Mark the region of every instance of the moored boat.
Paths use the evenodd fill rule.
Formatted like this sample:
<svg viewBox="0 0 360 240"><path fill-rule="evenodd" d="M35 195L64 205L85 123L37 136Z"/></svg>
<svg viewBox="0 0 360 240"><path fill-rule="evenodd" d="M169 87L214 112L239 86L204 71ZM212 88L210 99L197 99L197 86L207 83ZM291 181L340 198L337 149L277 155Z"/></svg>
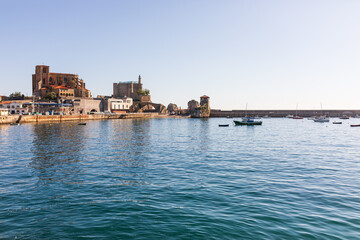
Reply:
<svg viewBox="0 0 360 240"><path fill-rule="evenodd" d="M333 124L342 124L342 122L334 121Z"/></svg>
<svg viewBox="0 0 360 240"><path fill-rule="evenodd" d="M19 123L10 123L10 125L15 126L17 126L21 124Z"/></svg>
<svg viewBox="0 0 360 240"><path fill-rule="evenodd" d="M313 120L315 122L321 122L322 123L331 121L328 119L330 118L325 117L327 116L322 116L320 117L319 117Z"/></svg>
<svg viewBox="0 0 360 240"><path fill-rule="evenodd" d="M222 127L229 127L229 124L220 124L217 126Z"/></svg>
<svg viewBox="0 0 360 240"><path fill-rule="evenodd" d="M355 124L357 125L349 125L352 127L360 127L360 124Z"/></svg>
<svg viewBox="0 0 360 240"><path fill-rule="evenodd" d="M86 123L80 123L77 125L86 125Z"/></svg>
<svg viewBox="0 0 360 240"><path fill-rule="evenodd" d="M254 121L254 119L253 118L245 117L241 119L243 120L241 121L234 120L234 124L237 125L262 125L262 121Z"/></svg>
<svg viewBox="0 0 360 240"><path fill-rule="evenodd" d="M291 119L302 119L304 118L299 116L295 116Z"/></svg>

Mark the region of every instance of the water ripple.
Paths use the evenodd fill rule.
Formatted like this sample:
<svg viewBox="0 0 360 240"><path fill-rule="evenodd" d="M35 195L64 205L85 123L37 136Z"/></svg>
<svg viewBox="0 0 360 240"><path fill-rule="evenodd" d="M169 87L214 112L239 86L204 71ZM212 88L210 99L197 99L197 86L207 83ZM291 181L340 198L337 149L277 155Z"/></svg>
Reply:
<svg viewBox="0 0 360 240"><path fill-rule="evenodd" d="M228 119L147 119L143 120L116 120L87 122L86 128L73 123L27 124L16 127L0 126L0 239L71 239L75 238L140 239L358 239L360 230L360 167L358 132L347 125L317 124L307 120L299 121L288 119L264 119L264 126L219 128L217 123L232 122Z"/></svg>

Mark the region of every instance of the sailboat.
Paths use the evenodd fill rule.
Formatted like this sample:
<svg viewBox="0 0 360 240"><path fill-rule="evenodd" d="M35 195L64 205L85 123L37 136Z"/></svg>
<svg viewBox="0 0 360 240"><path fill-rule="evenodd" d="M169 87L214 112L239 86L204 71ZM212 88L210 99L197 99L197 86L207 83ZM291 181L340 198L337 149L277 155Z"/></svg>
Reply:
<svg viewBox="0 0 360 240"><path fill-rule="evenodd" d="M329 119L329 118L326 117L326 115L322 115L322 103L321 106L321 115L323 116L317 117L312 121L317 122L321 122L322 123L331 121Z"/></svg>
<svg viewBox="0 0 360 240"><path fill-rule="evenodd" d="M262 121L255 121L254 118L250 117L247 117L247 104L246 102L245 117L242 118L242 121L233 120L235 121L233 121L236 126L239 125L262 125Z"/></svg>
<svg viewBox="0 0 360 240"><path fill-rule="evenodd" d="M298 112L297 114L298 108L298 103L296 106L296 115L291 118L294 119L303 119L303 117L298 116Z"/></svg>

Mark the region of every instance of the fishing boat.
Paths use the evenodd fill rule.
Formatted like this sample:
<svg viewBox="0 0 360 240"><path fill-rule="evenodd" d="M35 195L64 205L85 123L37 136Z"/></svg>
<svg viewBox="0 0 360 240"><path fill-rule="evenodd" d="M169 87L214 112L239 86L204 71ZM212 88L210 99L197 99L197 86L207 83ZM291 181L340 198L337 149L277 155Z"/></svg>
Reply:
<svg viewBox="0 0 360 240"><path fill-rule="evenodd" d="M312 121L316 122L320 122L322 123L331 121L329 119L329 118L326 117L326 115L322 115L324 116L317 117ZM321 107L321 115L322 113L322 108L323 110L322 106L322 103L320 103Z"/></svg>
<svg viewBox="0 0 360 240"><path fill-rule="evenodd" d="M349 125L352 127L360 127L360 124L355 124L357 125Z"/></svg>
<svg viewBox="0 0 360 240"><path fill-rule="evenodd" d="M241 121L234 120L234 124L237 126L238 125L262 125L262 121L254 121L254 119L249 117L245 117L241 119L243 120Z"/></svg>
<svg viewBox="0 0 360 240"><path fill-rule="evenodd" d="M333 124L342 124L342 122L336 121L334 121Z"/></svg>
<svg viewBox="0 0 360 240"><path fill-rule="evenodd" d="M86 125L86 123L80 123L77 125Z"/></svg>
<svg viewBox="0 0 360 240"><path fill-rule="evenodd" d="M222 127L229 127L229 124L220 124L217 126Z"/></svg>
<svg viewBox="0 0 360 240"><path fill-rule="evenodd" d="M312 121L317 122L325 123L323 122L329 122L329 118L328 118L325 116L321 116L317 118Z"/></svg>
<svg viewBox="0 0 360 240"><path fill-rule="evenodd" d="M19 123L10 123L10 125L15 126L17 126L21 124Z"/></svg>

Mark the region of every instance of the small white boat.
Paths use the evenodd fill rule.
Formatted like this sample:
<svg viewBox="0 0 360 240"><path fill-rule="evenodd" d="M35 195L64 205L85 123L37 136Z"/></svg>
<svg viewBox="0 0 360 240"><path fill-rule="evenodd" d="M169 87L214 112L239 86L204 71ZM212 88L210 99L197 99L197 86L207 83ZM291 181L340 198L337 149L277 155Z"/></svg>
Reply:
<svg viewBox="0 0 360 240"><path fill-rule="evenodd" d="M287 115L286 118L293 118L295 116L293 115L289 114L291 115Z"/></svg>

